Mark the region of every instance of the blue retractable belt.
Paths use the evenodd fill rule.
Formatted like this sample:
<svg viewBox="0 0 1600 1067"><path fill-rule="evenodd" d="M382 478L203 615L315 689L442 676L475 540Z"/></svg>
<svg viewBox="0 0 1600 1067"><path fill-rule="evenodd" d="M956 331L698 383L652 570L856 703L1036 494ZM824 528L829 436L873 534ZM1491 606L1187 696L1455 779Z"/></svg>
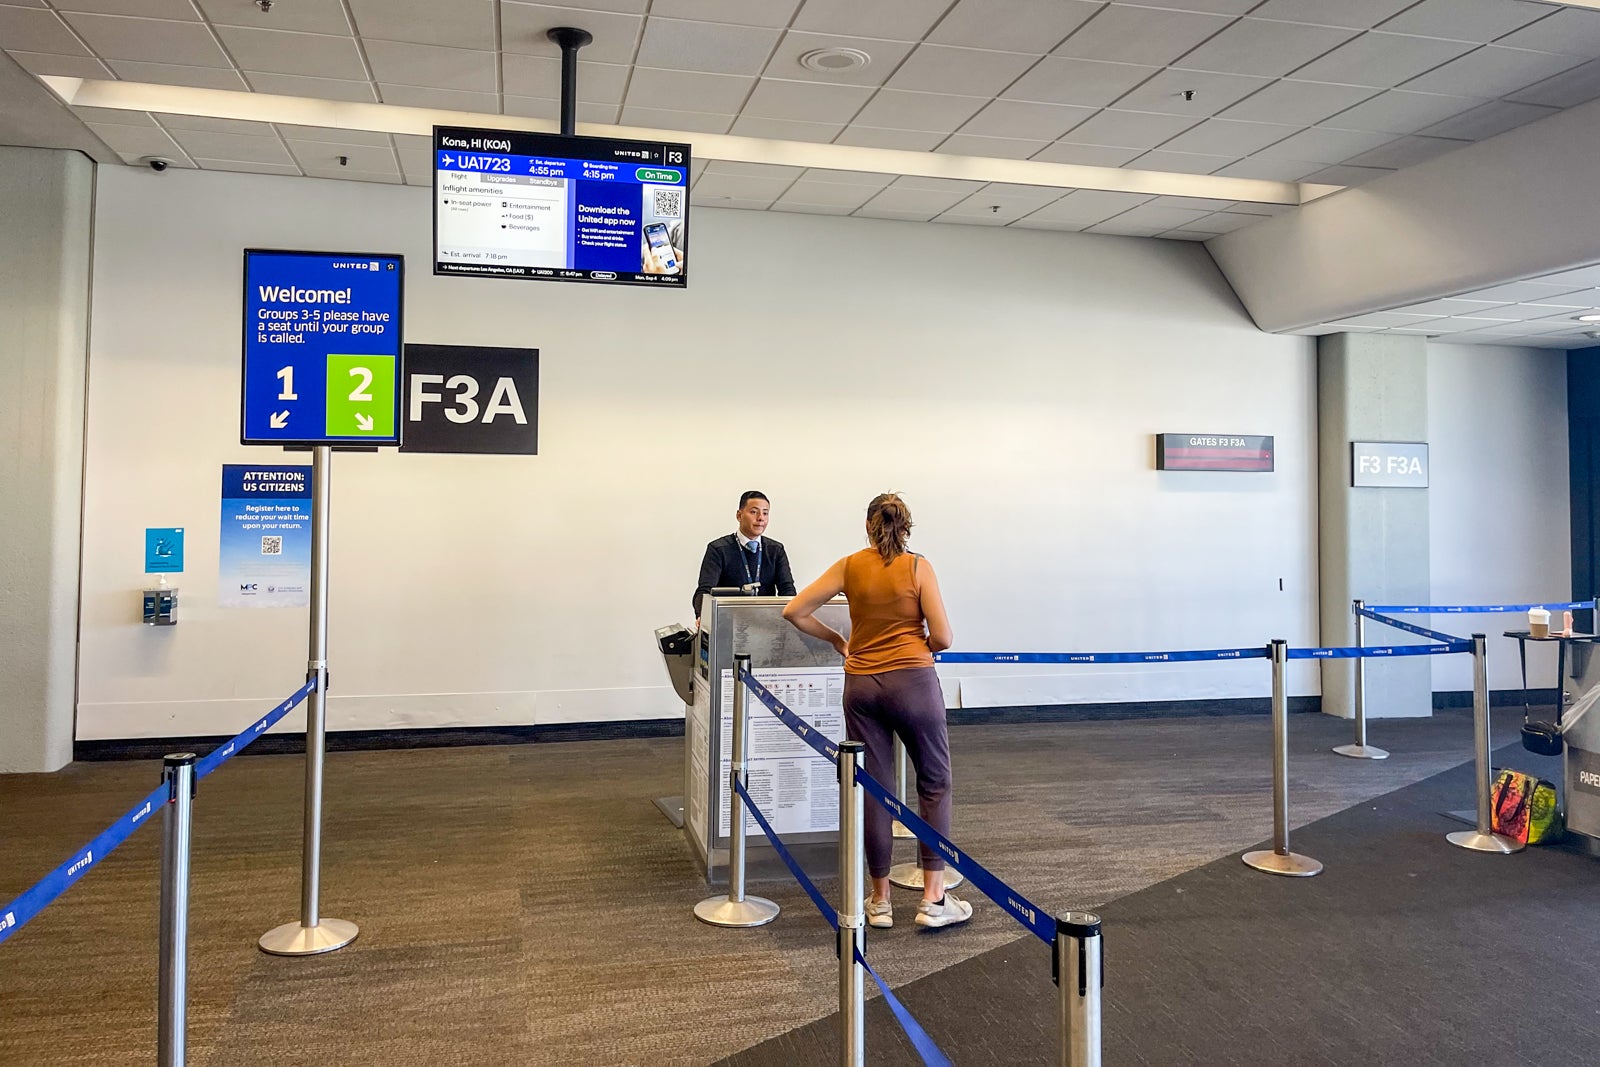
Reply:
<svg viewBox="0 0 1600 1067"><path fill-rule="evenodd" d="M1452 639L1448 644L1384 646L1361 646L1306 648L1288 648L1287 659L1382 658L1427 655L1444 655L1470 653L1473 649L1472 642Z"/></svg>
<svg viewBox="0 0 1600 1067"><path fill-rule="evenodd" d="M299 704L317 687L314 677L265 716L224 744L219 746L196 763L196 780L204 778L241 751L274 725Z"/></svg>
<svg viewBox="0 0 1600 1067"><path fill-rule="evenodd" d="M1480 605L1367 605L1367 611L1394 614L1462 614L1523 612L1533 609L1542 609L1555 611L1578 610L1591 610L1596 608L1596 601L1532 604Z"/></svg>
<svg viewBox="0 0 1600 1067"><path fill-rule="evenodd" d="M1239 649L1140 652L1066 653L1019 652L1015 653L967 652L941 652L934 656L937 663L993 664L1136 663L1163 662L1220 661L1267 658L1269 654L1265 646Z"/></svg>

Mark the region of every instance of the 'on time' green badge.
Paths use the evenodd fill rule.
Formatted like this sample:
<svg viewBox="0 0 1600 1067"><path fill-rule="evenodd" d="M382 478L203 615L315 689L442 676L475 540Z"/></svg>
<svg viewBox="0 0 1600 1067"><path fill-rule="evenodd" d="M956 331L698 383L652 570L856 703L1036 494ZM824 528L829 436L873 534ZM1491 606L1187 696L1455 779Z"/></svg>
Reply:
<svg viewBox="0 0 1600 1067"><path fill-rule="evenodd" d="M328 436L367 436L385 438L394 436L394 421L396 381L394 356L385 355L328 355L327 363L326 432Z"/></svg>

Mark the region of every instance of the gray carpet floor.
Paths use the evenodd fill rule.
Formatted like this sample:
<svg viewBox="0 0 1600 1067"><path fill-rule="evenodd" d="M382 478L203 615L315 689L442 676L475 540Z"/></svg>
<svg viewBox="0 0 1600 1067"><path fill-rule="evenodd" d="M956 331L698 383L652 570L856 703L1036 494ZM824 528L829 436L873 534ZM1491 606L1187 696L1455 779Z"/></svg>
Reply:
<svg viewBox="0 0 1600 1067"><path fill-rule="evenodd" d="M692 904L708 894L679 832L660 816L651 799L680 791L681 740L661 739L438 750L334 753L328 759L322 914L360 922L362 936L344 951L305 960L268 957L254 947L261 932L298 916L302 760L297 756L242 756L202 783L196 813L190 979L190 1063L203 1065L590 1064L706 1065L828 1017L835 1007L832 936L798 888L785 880L752 887L785 907L776 924L748 932L711 929L692 920ZM1230 855L1270 834L1270 729L1264 717L954 727L955 840L1046 909L1100 906ZM0 1064L147 1064L154 1051L158 832L144 829L0 951ZM77 764L54 775L0 776L0 901L22 891L157 781L155 762ZM1388 762L1349 761L1326 750L1348 739L1349 724L1309 714L1292 717L1292 820L1299 826L1438 773L1470 755L1470 723L1450 712L1431 719L1375 723L1372 739L1395 752ZM1020 927L980 899L971 926L919 938L903 899L897 929L872 941L873 964L898 987L993 953L1022 952ZM987 1007L966 1016L973 1032L1012 1025Z"/></svg>

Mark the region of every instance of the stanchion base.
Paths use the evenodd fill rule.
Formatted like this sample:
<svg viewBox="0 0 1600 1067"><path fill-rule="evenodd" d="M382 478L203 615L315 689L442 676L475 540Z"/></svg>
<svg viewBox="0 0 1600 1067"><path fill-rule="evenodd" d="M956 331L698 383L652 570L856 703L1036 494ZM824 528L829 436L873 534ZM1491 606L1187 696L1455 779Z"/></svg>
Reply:
<svg viewBox="0 0 1600 1067"><path fill-rule="evenodd" d="M319 954L338 950L355 940L359 932L357 924L345 920L322 918L316 926L307 927L298 922L281 925L261 936L258 943L263 952L280 956L302 956Z"/></svg>
<svg viewBox="0 0 1600 1067"><path fill-rule="evenodd" d="M723 896L708 898L695 905L694 911L696 919L714 926L733 928L750 928L764 925L771 922L779 915L780 906L772 901L761 897L749 896L738 903Z"/></svg>
<svg viewBox="0 0 1600 1067"><path fill-rule="evenodd" d="M916 836L900 822L897 820L892 823L892 836L896 839L911 839Z"/></svg>
<svg viewBox="0 0 1600 1067"><path fill-rule="evenodd" d="M924 887L923 872L917 863L905 863L892 866L888 876L892 885L902 888L920 890ZM946 867L944 887L952 889L964 884L965 878L961 873L952 868Z"/></svg>
<svg viewBox="0 0 1600 1067"><path fill-rule="evenodd" d="M674 826L681 829L684 824L684 797L666 797L654 799L653 803Z"/></svg>
<svg viewBox="0 0 1600 1067"><path fill-rule="evenodd" d="M1320 873L1323 869L1323 865L1314 859L1300 854L1292 853L1281 854L1271 850L1262 850L1245 853L1242 858L1245 864L1259 871L1289 877L1309 877Z"/></svg>
<svg viewBox="0 0 1600 1067"><path fill-rule="evenodd" d="M1450 844L1471 850L1490 853L1507 854L1521 851L1524 846L1509 838L1494 833L1484 834L1474 829L1448 833L1446 837Z"/></svg>
<svg viewBox="0 0 1600 1067"><path fill-rule="evenodd" d="M1373 746L1357 744L1335 746L1331 751L1350 758L1379 760L1387 759L1390 755L1388 751Z"/></svg>

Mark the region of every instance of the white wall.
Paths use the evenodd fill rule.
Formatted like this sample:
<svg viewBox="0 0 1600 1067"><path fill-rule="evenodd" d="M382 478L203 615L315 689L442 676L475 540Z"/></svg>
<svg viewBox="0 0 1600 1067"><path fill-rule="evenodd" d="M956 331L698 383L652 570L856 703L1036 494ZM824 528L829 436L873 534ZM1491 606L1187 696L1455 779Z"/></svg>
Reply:
<svg viewBox="0 0 1600 1067"><path fill-rule="evenodd" d="M1571 597L1571 574L1565 352L1552 350L1432 343L1428 352L1432 601L1437 604L1474 604L1565 601ZM1520 688L1516 641L1499 636L1506 630L1527 627L1526 615L1435 616L1433 627L1462 637L1478 631L1491 635L1488 656L1491 689ZM1472 689L1470 657L1441 657L1432 661L1435 691ZM1535 687L1554 686L1555 654L1550 646L1529 646L1529 684ZM1369 630L1377 641L1382 627Z"/></svg>
<svg viewBox="0 0 1600 1067"><path fill-rule="evenodd" d="M1314 381L1311 341L1258 333L1198 244L696 209L691 288L679 293L431 276L428 190L306 179L104 168L97 216L79 737L231 732L298 683L304 671L306 612L215 607L220 465L297 460L276 450L238 446L240 251L249 246L400 252L409 256L406 332L412 342L531 345L542 349L540 457L340 455L335 458L330 717L334 728L610 720L681 715L650 637L654 626L689 619L689 596L704 543L730 529L739 491L763 489L802 582L860 543L864 503L880 489L903 491L919 523L914 545L939 567L961 648L988 650L1167 649L1253 645L1278 636L1305 643L1315 634ZM1264 663L1046 671L1012 668L946 669L966 705L1263 695L1269 689ZM1181 475L1153 471L1153 433L1257 432L1277 437L1277 473ZM156 630L137 623L144 526L188 529L178 627ZM1315 693L1315 671L1295 671L1293 692Z"/></svg>

